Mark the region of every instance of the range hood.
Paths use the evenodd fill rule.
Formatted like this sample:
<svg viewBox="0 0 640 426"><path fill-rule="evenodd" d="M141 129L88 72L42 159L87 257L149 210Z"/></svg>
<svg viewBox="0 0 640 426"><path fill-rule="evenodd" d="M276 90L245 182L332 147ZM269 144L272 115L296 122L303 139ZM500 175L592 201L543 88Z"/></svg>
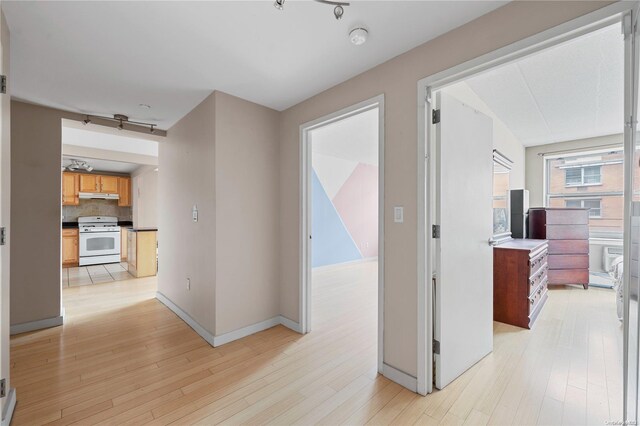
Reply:
<svg viewBox="0 0 640 426"><path fill-rule="evenodd" d="M119 194L101 193L79 192L79 195L78 193L80 199L97 199L118 200L119 198Z"/></svg>

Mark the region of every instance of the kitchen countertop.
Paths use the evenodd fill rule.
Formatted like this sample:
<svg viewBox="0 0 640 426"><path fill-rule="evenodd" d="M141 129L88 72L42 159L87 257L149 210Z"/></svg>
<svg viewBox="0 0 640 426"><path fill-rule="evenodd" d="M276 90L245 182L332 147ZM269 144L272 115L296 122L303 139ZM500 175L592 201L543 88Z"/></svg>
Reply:
<svg viewBox="0 0 640 426"><path fill-rule="evenodd" d="M76 221L69 221L65 222L62 222L62 228L65 229L74 228L78 228L78 222ZM131 221L118 221L118 226L125 228L132 228L133 226L133 222Z"/></svg>
<svg viewBox="0 0 640 426"><path fill-rule="evenodd" d="M149 227L143 227L141 228L130 228L129 231L132 232L150 232L159 230L157 228Z"/></svg>

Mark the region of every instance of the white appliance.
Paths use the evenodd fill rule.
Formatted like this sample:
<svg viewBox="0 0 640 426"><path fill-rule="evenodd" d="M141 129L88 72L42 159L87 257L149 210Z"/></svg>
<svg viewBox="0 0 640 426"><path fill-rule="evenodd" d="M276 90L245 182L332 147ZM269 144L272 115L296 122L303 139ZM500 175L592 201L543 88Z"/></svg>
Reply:
<svg viewBox="0 0 640 426"><path fill-rule="evenodd" d="M615 259L623 255L623 247L619 246L604 246L603 249L603 266L606 273L611 271L612 264Z"/></svg>
<svg viewBox="0 0 640 426"><path fill-rule="evenodd" d="M106 216L94 216L90 217L78 217L79 235L79 266L120 262L121 258L120 247L120 228L117 224L119 218Z"/></svg>
<svg viewBox="0 0 640 426"><path fill-rule="evenodd" d="M118 200L119 198L119 194L99 193L79 192L79 194L78 195L80 199L99 199Z"/></svg>

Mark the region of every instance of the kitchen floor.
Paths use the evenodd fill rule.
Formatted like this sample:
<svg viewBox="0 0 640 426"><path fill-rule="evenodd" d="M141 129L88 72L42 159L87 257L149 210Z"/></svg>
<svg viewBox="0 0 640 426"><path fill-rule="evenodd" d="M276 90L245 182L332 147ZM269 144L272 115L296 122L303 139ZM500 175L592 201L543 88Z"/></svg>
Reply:
<svg viewBox="0 0 640 426"><path fill-rule="evenodd" d="M127 270L127 262L100 265L93 265L81 267L62 268L62 283L63 287L72 287L125 280L134 278Z"/></svg>

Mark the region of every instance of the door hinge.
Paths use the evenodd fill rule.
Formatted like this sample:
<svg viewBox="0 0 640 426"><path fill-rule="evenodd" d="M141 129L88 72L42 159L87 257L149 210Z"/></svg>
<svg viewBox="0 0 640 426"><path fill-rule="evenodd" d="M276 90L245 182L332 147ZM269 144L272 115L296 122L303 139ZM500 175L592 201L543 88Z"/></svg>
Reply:
<svg viewBox="0 0 640 426"><path fill-rule="evenodd" d="M5 94L7 93L7 76L5 75L0 75L0 93Z"/></svg>
<svg viewBox="0 0 640 426"><path fill-rule="evenodd" d="M440 355L440 343L438 340L434 339L433 340L433 353L436 354Z"/></svg>
<svg viewBox="0 0 640 426"><path fill-rule="evenodd" d="M1 379L0 382L0 398L2 398L6 396L6 379Z"/></svg>
<svg viewBox="0 0 640 426"><path fill-rule="evenodd" d="M0 246L5 245L6 243L6 228L4 227L0 227Z"/></svg>
<svg viewBox="0 0 640 426"><path fill-rule="evenodd" d="M433 110L432 111L432 122L433 124L437 124L440 123L441 117L440 111L439 109L435 109Z"/></svg>
<svg viewBox="0 0 640 426"><path fill-rule="evenodd" d="M435 238L439 239L441 235L440 226L441 225L432 225L432 238Z"/></svg>

